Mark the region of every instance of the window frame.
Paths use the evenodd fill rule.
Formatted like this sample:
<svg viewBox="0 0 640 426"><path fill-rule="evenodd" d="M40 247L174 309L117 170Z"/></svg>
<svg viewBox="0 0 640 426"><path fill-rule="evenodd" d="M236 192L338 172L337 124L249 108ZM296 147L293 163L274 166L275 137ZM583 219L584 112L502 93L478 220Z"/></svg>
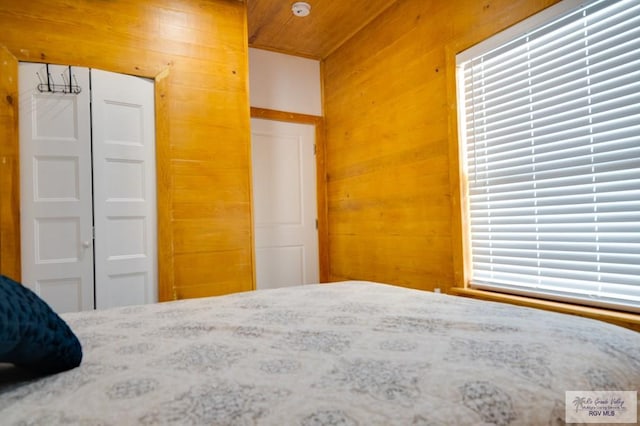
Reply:
<svg viewBox="0 0 640 426"><path fill-rule="evenodd" d="M557 299L550 299L542 294L534 296L528 294L523 296L513 293L471 288L472 265L471 254L471 232L469 224L469 203L466 170L466 142L463 136L462 122L458 118L458 109L461 104L460 95L458 91L458 79L463 77L458 72L457 62L462 52L463 58L470 58L487 49L487 45L499 45L554 18L590 3L594 0L563 0L508 28L483 38L479 43L469 38L455 40L446 46L447 68L451 71L447 90L450 108L450 134L452 141L450 151L451 170L459 172L451 174L452 205L454 214L453 223L454 272L455 286L451 291L456 294L492 300L497 300L588 316L607 320L640 329L640 315L609 307L595 307L575 301L564 301Z"/></svg>

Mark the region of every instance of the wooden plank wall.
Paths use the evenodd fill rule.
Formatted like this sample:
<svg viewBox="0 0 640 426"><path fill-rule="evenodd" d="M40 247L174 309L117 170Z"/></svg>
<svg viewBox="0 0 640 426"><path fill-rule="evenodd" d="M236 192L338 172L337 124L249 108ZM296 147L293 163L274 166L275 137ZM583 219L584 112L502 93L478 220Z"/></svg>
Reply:
<svg viewBox="0 0 640 426"><path fill-rule="evenodd" d="M250 174L251 170L250 153L246 11L245 3L233 0L118 0L106 1L84 0L39 0L17 1L0 0L0 42L17 60L77 65L142 76L156 79L158 204L160 300L220 294L254 288ZM4 127L10 118L11 108L3 98L0 103L1 145L5 151L17 152L17 142ZM5 186L8 174L3 171L0 206L4 216L7 203L15 205L15 195ZM1 258L19 255L19 247L6 245L3 225Z"/></svg>
<svg viewBox="0 0 640 426"><path fill-rule="evenodd" d="M362 279L379 281L428 290L438 287L445 291L462 279L462 238L460 229L457 149L455 131L455 85L454 54L556 2L556 0L399 0L345 44L324 60L323 67L327 154L330 280Z"/></svg>
<svg viewBox="0 0 640 426"><path fill-rule="evenodd" d="M5 275L15 280L20 280L20 238L19 207L20 203L18 187L19 169L19 156L18 147L15 143L18 132L17 104L18 100L18 83L15 73L17 62L11 53L5 48L0 45L0 272Z"/></svg>

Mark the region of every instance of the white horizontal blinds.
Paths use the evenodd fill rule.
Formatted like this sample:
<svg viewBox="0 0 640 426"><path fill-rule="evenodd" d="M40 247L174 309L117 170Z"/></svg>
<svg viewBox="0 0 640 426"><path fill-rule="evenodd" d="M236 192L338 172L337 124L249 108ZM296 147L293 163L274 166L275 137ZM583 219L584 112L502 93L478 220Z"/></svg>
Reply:
<svg viewBox="0 0 640 426"><path fill-rule="evenodd" d="M545 295L554 298L579 300L640 311L640 1L596 1L564 15L523 35L459 64L459 72L463 72L461 95L463 104L461 132L466 141L466 151L472 251L472 282L474 286Z"/></svg>

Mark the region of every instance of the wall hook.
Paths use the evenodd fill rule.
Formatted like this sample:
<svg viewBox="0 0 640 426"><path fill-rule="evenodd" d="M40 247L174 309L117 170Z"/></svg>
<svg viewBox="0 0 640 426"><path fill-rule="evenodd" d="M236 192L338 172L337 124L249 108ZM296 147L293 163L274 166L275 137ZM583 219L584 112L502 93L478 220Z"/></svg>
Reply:
<svg viewBox="0 0 640 426"><path fill-rule="evenodd" d="M64 73L61 74L62 80L62 84L56 84L49 70L49 64L46 64L46 83L39 73L36 73L40 82L37 87L38 91L42 93L54 93L75 94L79 94L82 89L78 84L75 76L72 72L71 66L68 66L68 74L69 72L68 81L65 77Z"/></svg>

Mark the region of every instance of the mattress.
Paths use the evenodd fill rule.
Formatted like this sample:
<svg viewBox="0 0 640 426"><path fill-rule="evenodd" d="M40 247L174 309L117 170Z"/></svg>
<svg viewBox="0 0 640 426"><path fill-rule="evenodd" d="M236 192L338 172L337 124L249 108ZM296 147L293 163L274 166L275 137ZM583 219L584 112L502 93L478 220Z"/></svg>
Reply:
<svg viewBox="0 0 640 426"><path fill-rule="evenodd" d="M640 333L595 320L539 310L397 287L378 283L350 281L341 283L310 285L62 315L83 344L84 358L79 368L47 377L25 377L5 365L0 374L0 423L4 425L352 425L530 425L565 424L565 391L616 390L635 391L640 388Z"/></svg>

